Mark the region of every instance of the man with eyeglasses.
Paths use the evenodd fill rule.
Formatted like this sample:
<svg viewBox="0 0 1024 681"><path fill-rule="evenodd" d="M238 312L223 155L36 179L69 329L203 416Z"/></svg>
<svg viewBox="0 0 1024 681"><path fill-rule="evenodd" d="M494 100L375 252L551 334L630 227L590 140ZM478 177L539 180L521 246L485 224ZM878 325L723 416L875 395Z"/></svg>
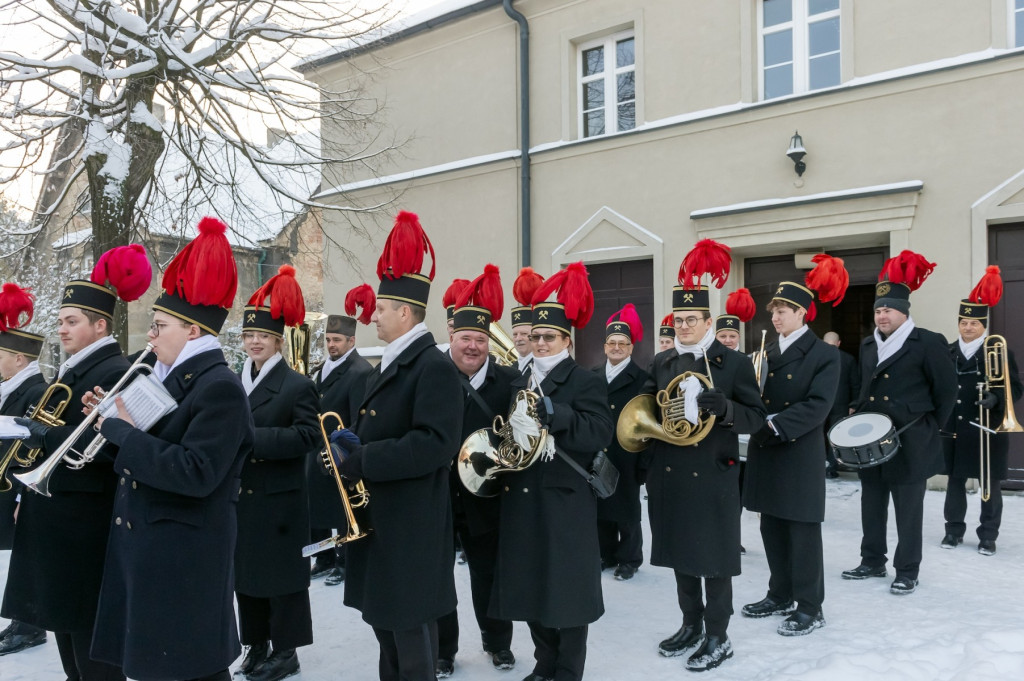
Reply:
<svg viewBox="0 0 1024 681"><path fill-rule="evenodd" d="M642 392L653 395L667 388L672 380L688 372L706 378L713 387L701 391L695 401L700 410L700 424L713 415L715 422L704 439L684 447L657 439L649 449L650 465L647 481L652 538L651 565L673 568L683 621L679 631L659 643L659 653L669 658L691 653L685 667L694 672L717 667L734 654L726 631L732 614L732 577L740 573L740 515L738 434L755 432L763 423L765 415L751 361L742 354L727 348L715 339L708 287L699 284L705 268L688 269L692 257L687 255L679 285L672 290L675 337L673 348L657 354L652 362L651 375ZM715 281L724 286L727 268ZM711 241L712 245L728 254L728 249Z"/></svg>
<svg viewBox="0 0 1024 681"><path fill-rule="evenodd" d="M643 562L642 543L640 489L645 473L638 455L624 450L614 436L605 451L619 472L618 484L612 496L598 500L598 534L603 569L615 567L614 578L621 581L631 580ZM635 306L630 303L612 315L606 323L605 364L593 370L607 382L608 402L613 424L617 422L621 408L640 392L649 375L631 360L634 344L643 341L643 328Z"/></svg>

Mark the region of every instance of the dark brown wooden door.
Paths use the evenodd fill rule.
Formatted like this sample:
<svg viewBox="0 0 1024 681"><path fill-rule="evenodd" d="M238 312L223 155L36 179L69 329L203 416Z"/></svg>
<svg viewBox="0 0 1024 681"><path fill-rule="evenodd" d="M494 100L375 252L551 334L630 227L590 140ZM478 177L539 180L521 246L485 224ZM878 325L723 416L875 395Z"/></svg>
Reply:
<svg viewBox="0 0 1024 681"><path fill-rule="evenodd" d="M988 250L992 264L1000 266L1004 284L1004 294L1001 302L991 310L990 333L1004 335L1017 360L1019 368L1024 366L1024 314L1022 308L1024 297L1024 222L989 227ZM1003 483L1003 489L1024 489L1024 433L1008 435L1010 441L1008 480ZM1017 404L1019 420L1022 401Z"/></svg>
<svg viewBox="0 0 1024 681"><path fill-rule="evenodd" d="M644 328L644 340L634 347L632 360L645 370L652 361L658 328L654 325L653 280L653 264L651 260L639 260L587 265L589 279L595 298L595 311L590 322L586 327L575 331L575 357L578 364L589 369L605 363L604 346L604 336L607 319L627 303L633 303L637 309Z"/></svg>

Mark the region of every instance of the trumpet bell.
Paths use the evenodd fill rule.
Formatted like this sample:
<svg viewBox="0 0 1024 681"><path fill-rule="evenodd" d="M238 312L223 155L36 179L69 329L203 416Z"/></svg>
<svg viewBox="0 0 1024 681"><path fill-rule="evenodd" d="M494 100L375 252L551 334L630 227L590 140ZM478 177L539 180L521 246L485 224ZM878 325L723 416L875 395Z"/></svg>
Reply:
<svg viewBox="0 0 1024 681"><path fill-rule="evenodd" d="M500 490L500 484L496 479L497 473L506 470L497 465L497 449L491 441L492 430L488 428L483 428L474 432L465 440L460 449L457 462L458 472L462 484L474 495L484 497L495 497Z"/></svg>

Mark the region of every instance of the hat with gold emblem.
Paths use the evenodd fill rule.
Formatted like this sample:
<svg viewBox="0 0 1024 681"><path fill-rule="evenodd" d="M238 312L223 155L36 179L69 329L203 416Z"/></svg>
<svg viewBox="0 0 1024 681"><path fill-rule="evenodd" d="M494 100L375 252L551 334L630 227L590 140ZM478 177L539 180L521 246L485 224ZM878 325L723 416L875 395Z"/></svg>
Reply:
<svg viewBox="0 0 1024 681"><path fill-rule="evenodd" d="M552 328L560 330L567 334L571 333L571 328L582 328L589 322L594 310L594 298L587 271L582 261L569 265L545 280L534 294L532 328ZM555 300L548 300L554 294Z"/></svg>
<svg viewBox="0 0 1024 681"><path fill-rule="evenodd" d="M659 331L659 337L663 337L674 338L675 336L674 323L673 314L670 313L664 317L661 323Z"/></svg>
<svg viewBox="0 0 1024 681"><path fill-rule="evenodd" d="M454 316L456 305L456 300L464 288L470 284L470 279L455 278L443 294L442 301L442 305L445 307L447 320L452 320Z"/></svg>
<svg viewBox="0 0 1024 681"><path fill-rule="evenodd" d="M532 325L532 301L537 289L543 284L544 278L531 267L522 267L513 285L513 296L519 305L511 308L511 326Z"/></svg>
<svg viewBox="0 0 1024 681"><path fill-rule="evenodd" d="M433 246L422 227L416 214L406 211L400 211L377 264L377 275L380 280L377 293L377 299L386 299L426 308L428 299L430 286L434 277L436 264ZM422 274L424 255L429 253L431 260L429 275Z"/></svg>
<svg viewBox="0 0 1024 681"><path fill-rule="evenodd" d="M456 299L453 319L454 325L453 332L471 330L489 333L490 324L499 320L503 312L504 302L498 266L487 264L483 273L465 286Z"/></svg>
<svg viewBox="0 0 1024 681"><path fill-rule="evenodd" d="M283 338L285 326L294 327L302 324L305 318L305 306L301 288L295 277L296 271L292 265L282 265L274 276L253 293L244 309L242 330L263 332Z"/></svg>
<svg viewBox="0 0 1024 681"><path fill-rule="evenodd" d="M130 302L138 299L147 291L152 280L152 269L143 246L139 244L130 245L116 247L105 252L96 263L89 280L73 280L68 282L63 291L60 308L73 307L101 314L112 321L117 298Z"/></svg>
<svg viewBox="0 0 1024 681"><path fill-rule="evenodd" d="M742 324L749 322L754 316L756 312L756 305L748 288L741 288L728 295L726 302L726 314L720 316L716 319L715 332L726 330L733 330L739 333Z"/></svg>
<svg viewBox="0 0 1024 681"><path fill-rule="evenodd" d="M909 250L904 250L898 255L886 261L879 275L879 280L875 288L874 309L885 307L897 310L909 316L910 305L909 294L918 289L937 265L928 261L924 256Z"/></svg>
<svg viewBox="0 0 1024 681"><path fill-rule="evenodd" d="M643 340L643 327L638 312L632 303L627 303L624 307L610 316L606 323L606 340L616 334L629 338L631 343L638 344Z"/></svg>
<svg viewBox="0 0 1024 681"><path fill-rule="evenodd" d="M678 285L673 287L672 296L673 312L687 310L710 311L709 286L701 284L703 276L708 275L712 284L720 290L727 281L731 267L731 254L728 246L710 239L704 239L697 242L693 248L688 252L680 266L678 276Z"/></svg>
<svg viewBox="0 0 1024 681"><path fill-rule="evenodd" d="M0 348L7 351L34 359L39 357L45 337L41 335L23 330L32 320L34 312L34 296L29 289L24 289L13 283L5 283L0 291Z"/></svg>
<svg viewBox="0 0 1024 681"><path fill-rule="evenodd" d="M960 301L959 310L959 319L971 319L980 321L983 326L987 328L990 308L998 304L1003 294L1003 283L999 267L994 265L986 266L986 272L967 298Z"/></svg>

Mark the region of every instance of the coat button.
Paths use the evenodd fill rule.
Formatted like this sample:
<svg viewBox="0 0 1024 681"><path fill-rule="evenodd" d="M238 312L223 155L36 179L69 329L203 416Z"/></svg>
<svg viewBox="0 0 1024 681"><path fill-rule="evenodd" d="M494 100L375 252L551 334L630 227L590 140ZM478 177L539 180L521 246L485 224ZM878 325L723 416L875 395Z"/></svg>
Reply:
<svg viewBox="0 0 1024 681"><path fill-rule="evenodd" d="M696 443L692 446L695 448L699 447L699 443Z"/></svg>
<svg viewBox="0 0 1024 681"><path fill-rule="evenodd" d="M115 520L115 524L119 526L122 524L122 520L121 517L116 517Z"/></svg>
<svg viewBox="0 0 1024 681"><path fill-rule="evenodd" d="M505 486L504 489L505 492L509 492L510 490L511 489L507 486Z"/></svg>
<svg viewBox="0 0 1024 681"><path fill-rule="evenodd" d="M888 396L884 396L883 399L885 401L889 401L889 400Z"/></svg>
<svg viewBox="0 0 1024 681"><path fill-rule="evenodd" d="M370 415L372 416L376 416L376 411L371 409L370 411Z"/></svg>
<svg viewBox="0 0 1024 681"><path fill-rule="evenodd" d="M670 466L666 466L665 469L666 472L671 472L671 468Z"/></svg>
<svg viewBox="0 0 1024 681"><path fill-rule="evenodd" d="M528 493L529 491L529 489L524 487L523 490L524 493Z"/></svg>
<svg viewBox="0 0 1024 681"><path fill-rule="evenodd" d="M132 525L131 525L130 521L125 523L128 530L130 530L132 529Z"/></svg>
<svg viewBox="0 0 1024 681"><path fill-rule="evenodd" d="M361 409L359 413L361 414L359 415L365 415L366 413L366 409Z"/></svg>
<svg viewBox="0 0 1024 681"><path fill-rule="evenodd" d="M695 470L693 473L693 477L698 477L698 474Z"/></svg>
<svg viewBox="0 0 1024 681"><path fill-rule="evenodd" d="M321 399L324 398L324 394L322 393L320 393L320 397Z"/></svg>
<svg viewBox="0 0 1024 681"><path fill-rule="evenodd" d="M253 490L251 489L247 490L246 489L246 493L249 495L251 495L253 494Z"/></svg>
<svg viewBox="0 0 1024 681"><path fill-rule="evenodd" d="M608 449L606 448L605 447L602 451L606 453L607 453Z"/></svg>
<svg viewBox="0 0 1024 681"><path fill-rule="evenodd" d="M769 372L768 376L773 378L774 374L773 372Z"/></svg>
<svg viewBox="0 0 1024 681"><path fill-rule="evenodd" d="M792 374L787 374L787 379L790 380L792 379Z"/></svg>
<svg viewBox="0 0 1024 681"><path fill-rule="evenodd" d="M257 460L256 458L252 458L251 460L250 458L250 462L255 464L256 462L257 464Z"/></svg>
<svg viewBox="0 0 1024 681"><path fill-rule="evenodd" d="M958 420L963 420L963 416L959 415L957 416Z"/></svg>
<svg viewBox="0 0 1024 681"><path fill-rule="evenodd" d="M784 402L784 406L790 406L790 403L788 402Z"/></svg>
<svg viewBox="0 0 1024 681"><path fill-rule="evenodd" d="M123 477L121 478L120 479L120 485L124 485L125 483L125 478Z"/></svg>
<svg viewBox="0 0 1024 681"><path fill-rule="evenodd" d="M870 396L868 400L873 402L875 399L875 397L874 396Z"/></svg>
<svg viewBox="0 0 1024 681"><path fill-rule="evenodd" d="M957 399L956 403L959 404L961 404L962 403L960 399Z"/></svg>
<svg viewBox="0 0 1024 681"><path fill-rule="evenodd" d="M614 410L615 408L616 410L616 406L614 404L610 406L610 409Z"/></svg>
<svg viewBox="0 0 1024 681"><path fill-rule="evenodd" d="M770 404L770 399L765 399L764 402L766 405L769 404Z"/></svg>
<svg viewBox="0 0 1024 681"><path fill-rule="evenodd" d="M131 474L130 470L126 468L122 470L125 476L130 476Z"/></svg>
<svg viewBox="0 0 1024 681"><path fill-rule="evenodd" d="M137 485L136 481L133 481L132 484L132 490L137 489Z"/></svg>

